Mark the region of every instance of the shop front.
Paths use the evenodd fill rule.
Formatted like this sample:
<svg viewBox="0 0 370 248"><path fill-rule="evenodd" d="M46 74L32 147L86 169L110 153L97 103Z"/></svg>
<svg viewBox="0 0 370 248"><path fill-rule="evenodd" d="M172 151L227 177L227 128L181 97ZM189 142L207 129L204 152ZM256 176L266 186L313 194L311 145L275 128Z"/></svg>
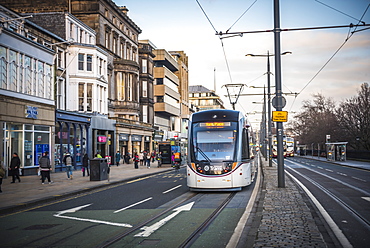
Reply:
<svg viewBox="0 0 370 248"><path fill-rule="evenodd" d="M54 139L55 139L54 151L55 167L56 171L61 171L65 169L65 165L63 165L63 159L67 152L72 155L73 160L73 164L75 168L82 166L82 159L83 155L89 151L90 144L89 142L90 116L73 112L57 110L56 115L56 122Z"/></svg>
<svg viewBox="0 0 370 248"><path fill-rule="evenodd" d="M20 99L16 99L8 98L6 102L2 106L3 110L0 119L0 125L3 129L0 133L0 140L3 140L0 144L1 153L0 160L1 164L4 164L6 169L9 166L13 153L17 153L21 161L21 169L20 171L22 175L30 175L37 174L39 162L38 162L43 152L49 151L53 143L51 139L51 135L54 129L54 107L50 105L45 105L35 102L31 103Z"/></svg>

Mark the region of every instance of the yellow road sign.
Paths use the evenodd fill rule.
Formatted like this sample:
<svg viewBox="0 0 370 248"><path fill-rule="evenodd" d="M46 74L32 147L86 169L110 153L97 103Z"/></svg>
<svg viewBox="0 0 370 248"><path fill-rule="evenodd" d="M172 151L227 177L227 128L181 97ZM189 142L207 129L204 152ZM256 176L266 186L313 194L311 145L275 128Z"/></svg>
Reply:
<svg viewBox="0 0 370 248"><path fill-rule="evenodd" d="M288 112L286 111L272 111L272 120L275 122L287 122L288 120Z"/></svg>

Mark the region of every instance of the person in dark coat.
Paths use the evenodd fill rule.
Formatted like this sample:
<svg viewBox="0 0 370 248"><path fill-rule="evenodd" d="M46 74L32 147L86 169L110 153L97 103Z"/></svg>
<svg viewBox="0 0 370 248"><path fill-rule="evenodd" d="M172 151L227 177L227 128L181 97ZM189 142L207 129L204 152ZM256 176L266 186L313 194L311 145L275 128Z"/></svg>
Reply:
<svg viewBox="0 0 370 248"><path fill-rule="evenodd" d="M15 183L15 179L18 179L19 182L21 182L19 175L19 170L21 163L20 159L19 158L17 153L15 152L14 152L10 163L9 170L11 172L12 176L12 182L10 183Z"/></svg>
<svg viewBox="0 0 370 248"><path fill-rule="evenodd" d="M52 182L50 179L50 172L52 168L51 167L49 156L49 152L44 152L42 157L39 160L39 167L41 172L42 180L42 184L44 184L46 178L47 178L50 185Z"/></svg>
<svg viewBox="0 0 370 248"><path fill-rule="evenodd" d="M119 166L119 163L121 159L121 155L119 151L117 151L115 155L115 161L117 166Z"/></svg>
<svg viewBox="0 0 370 248"><path fill-rule="evenodd" d="M87 172L87 176L89 176L89 160L88 155L86 152L85 155L83 157L82 163L83 169L82 167L83 177L84 177L86 172Z"/></svg>

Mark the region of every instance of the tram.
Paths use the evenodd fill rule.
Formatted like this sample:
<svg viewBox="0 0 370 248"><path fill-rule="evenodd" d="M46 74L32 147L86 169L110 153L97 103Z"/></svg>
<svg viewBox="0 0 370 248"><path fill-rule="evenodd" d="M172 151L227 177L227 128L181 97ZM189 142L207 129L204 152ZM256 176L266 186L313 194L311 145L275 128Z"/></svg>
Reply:
<svg viewBox="0 0 370 248"><path fill-rule="evenodd" d="M191 191L236 191L240 190L245 186L250 185L253 181L257 171L257 163L254 158L254 148L251 129L250 130L242 113L238 111L218 109L219 110L209 110L193 113L189 121L188 136L188 154L187 177L187 184Z"/></svg>

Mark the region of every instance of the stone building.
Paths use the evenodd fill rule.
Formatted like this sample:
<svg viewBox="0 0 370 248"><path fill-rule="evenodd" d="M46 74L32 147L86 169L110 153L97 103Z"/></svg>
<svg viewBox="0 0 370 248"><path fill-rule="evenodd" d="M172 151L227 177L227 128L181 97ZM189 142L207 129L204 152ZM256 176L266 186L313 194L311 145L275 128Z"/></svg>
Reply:
<svg viewBox="0 0 370 248"><path fill-rule="evenodd" d="M211 109L225 109L223 102L219 96L213 91L201 85L195 85L193 86L189 86L189 99L190 103L196 106L199 110L199 111Z"/></svg>

